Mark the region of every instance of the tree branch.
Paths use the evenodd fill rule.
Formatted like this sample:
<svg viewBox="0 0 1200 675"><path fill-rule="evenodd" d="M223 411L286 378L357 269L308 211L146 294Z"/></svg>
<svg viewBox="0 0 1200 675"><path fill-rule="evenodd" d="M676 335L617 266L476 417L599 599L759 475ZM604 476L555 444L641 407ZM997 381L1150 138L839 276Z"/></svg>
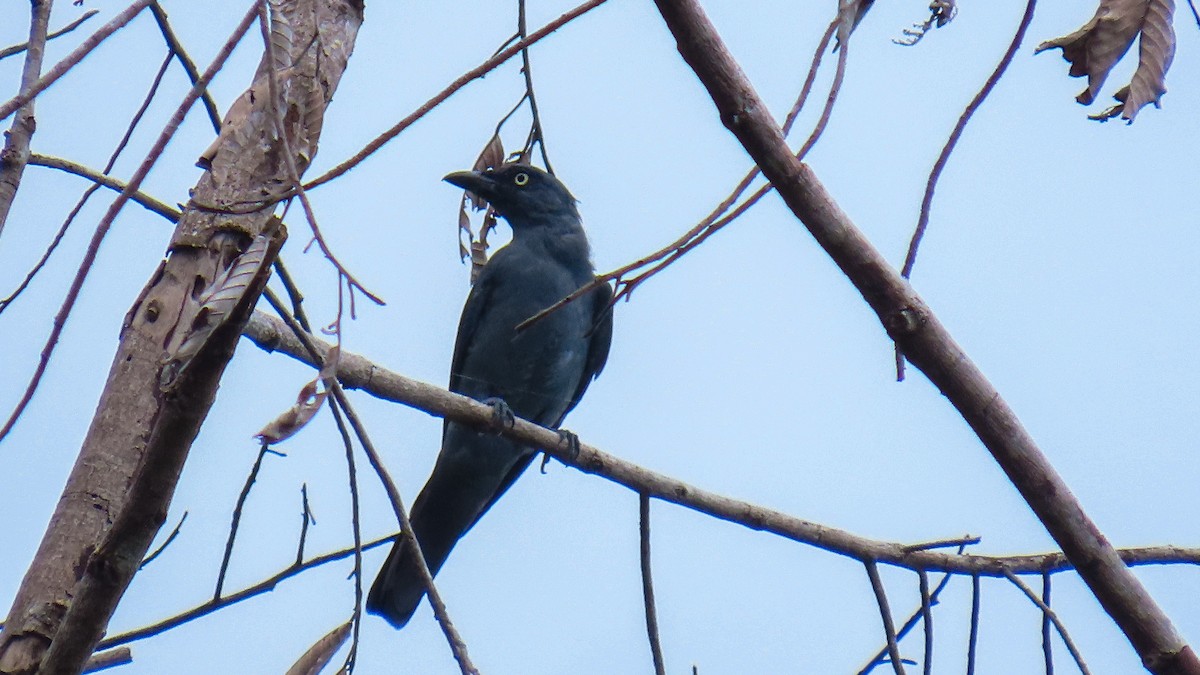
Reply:
<svg viewBox="0 0 1200 675"><path fill-rule="evenodd" d="M0 153L0 235L3 230L30 154L30 142L35 129L34 104L32 99L20 107L6 136L4 146ZM22 73L20 88L22 93L30 91L39 78L42 67L52 4L52 0L31 3L30 31L26 57Z"/></svg>
<svg viewBox="0 0 1200 675"><path fill-rule="evenodd" d="M130 21L153 0L135 0L132 4L99 29L66 57L48 71L28 88L23 88L20 94L0 105L0 119L4 119L33 99L65 74L103 41Z"/></svg>
<svg viewBox="0 0 1200 675"><path fill-rule="evenodd" d="M513 426L496 432L528 446L539 448L565 464L625 486L635 492L701 512L720 519L810 545L860 561L869 560L909 569L1004 577L1009 573L1022 575L1073 569L1061 552L1012 556L963 555L930 550L939 543L914 545L873 540L746 502L715 494L626 461L582 442L577 456L557 432L518 418ZM396 402L440 417L495 432L492 408L471 398L398 374L352 352L340 351L337 376L344 389L360 389L380 399ZM243 334L266 352L277 351L317 368L331 346L322 340L311 338L321 360L311 358L305 346L280 319L256 311L246 326ZM1121 550L1120 555L1131 565L1162 564L1200 564L1200 549L1164 546Z"/></svg>
<svg viewBox="0 0 1200 675"><path fill-rule="evenodd" d="M155 271L128 314L107 383L79 457L43 541L18 594L0 642L0 668L27 673L39 664L46 672L75 671L89 655L164 517L190 445L212 402L216 386L237 342L237 335L266 279L265 271L283 238L271 209L239 216L213 212L191 205L178 223L166 260ZM361 5L351 0L310 0L289 5L291 28L301 41L320 32L328 48L321 54L299 55L289 74L289 93L303 99L288 114L318 127L349 58L361 19ZM196 201L219 205L237 202L281 181L286 173L280 166L278 141L264 114L226 120L229 136L245 143L218 142L215 159L194 190ZM252 283L243 286L228 311L229 321L202 332L205 317L192 295L198 285L211 287L252 241L269 240ZM191 105L258 14L255 5L183 102L128 185L102 221L93 244L135 190ZM306 162L315 155L317 134L306 126L303 140L294 143ZM70 606L65 616L39 622L49 608ZM179 369L170 373L163 365L164 348Z"/></svg>
<svg viewBox="0 0 1200 675"><path fill-rule="evenodd" d="M726 47L696 0L655 0L684 60L691 66L717 106L723 124L736 136L794 213L865 298L906 358L930 378L963 416L1075 566L1085 582L1126 635L1148 668L1155 673L1200 673L1200 660L1085 512L999 393L959 346L922 299L888 263L842 211L809 167L794 157L766 107Z"/></svg>

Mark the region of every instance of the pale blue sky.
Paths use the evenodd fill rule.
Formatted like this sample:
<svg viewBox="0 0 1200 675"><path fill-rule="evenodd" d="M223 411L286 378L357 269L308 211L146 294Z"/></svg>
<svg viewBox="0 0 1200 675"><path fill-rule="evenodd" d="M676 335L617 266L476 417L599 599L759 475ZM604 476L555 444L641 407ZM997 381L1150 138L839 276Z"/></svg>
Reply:
<svg viewBox="0 0 1200 675"><path fill-rule="evenodd" d="M965 134L942 180L913 284L1013 407L1104 532L1116 545L1197 544L1200 418L1197 214L1200 95L1197 28L1181 6L1179 48L1161 110L1144 109L1134 126L1092 123L1072 98L1084 87L1055 52L1033 57L1036 43L1076 30L1095 10L1089 3L1044 3L1010 71ZM777 198L770 197L618 307L609 366L564 426L609 452L715 491L873 538L909 542L980 534L979 553L1048 551L1054 545L973 434L919 371L895 384L890 343L869 308ZM707 213L750 167L649 2L613 0L532 49L533 67L552 162L580 201L598 269L606 271L662 246ZM637 497L612 483L552 463L546 476L531 470L462 542L437 580L477 665L487 674L652 673L644 632L637 558ZM468 166L523 88L515 62L468 87L352 173L311 194L329 244L387 307L359 303L359 320L346 327L345 347L428 383L444 384L468 271L456 258L457 191L439 178ZM854 673L883 642L878 612L861 564L657 502L652 527L660 622L669 673ZM845 210L891 260L901 262L929 169L951 127L1007 45L1025 3L963 3L956 21L911 49L890 42L925 13L924 1L878 3L854 37L845 89L810 163ZM162 254L172 228L132 205L114 226L38 395L0 452L5 545L0 553L0 603L7 607L42 534L103 386L122 317ZM293 400L311 370L243 342L194 448L169 519L190 512L180 538L132 586L110 627L116 633L174 614L211 596L234 500L258 449L250 436ZM480 0L445 10L439 3L370 3L354 56L328 113L313 175L339 162L495 50L515 27L515 3ZM347 561L284 583L272 593L133 646L131 673L282 672L310 643L348 617L354 599ZM351 541L343 450L329 415L324 414L265 464L248 505L226 587L233 590L274 573L294 558L301 483L306 483L318 525L309 532L310 553L339 549ZM35 150L101 167L165 53L149 15L140 17L39 99ZM764 98L780 116L790 106L835 3L707 1L707 10ZM0 316L0 411L16 403L89 235L111 194L91 204L25 298ZM79 180L31 166L0 242L0 294L17 284L85 185ZM1039 613L1008 583L985 579L979 673L1037 672L1041 662ZM358 394L355 399L407 500L421 488L439 446L440 420ZM444 639L426 605L399 634L372 616L364 622L359 672L457 673ZM1054 604L1096 674L1140 672L1137 655L1079 582L1059 574ZM197 108L146 183L146 190L169 203L184 201L212 132ZM178 32L203 68L245 9L242 3L165 3ZM1200 571L1176 566L1137 572L1186 637L1200 640ZM935 610L935 673L963 672L971 584L959 578ZM305 225L293 217L284 259L303 284L315 324L335 318L335 274L316 253L303 254ZM127 178L187 87L175 67L116 174ZM222 110L245 88L261 50L253 39L240 48L212 88ZM391 509L360 461L366 538L393 531ZM915 574L884 568L893 609L901 618L918 605ZM49 49L53 63L124 4L96 1L101 17ZM8 3L0 45L25 40L25 4ZM539 26L574 3L530 2L530 27ZM0 60L0 92L15 90L21 59ZM1128 78L1133 64L1121 64L1096 109ZM52 23L60 26L83 10L60 1ZM365 557L367 584L384 559L379 550ZM813 104L795 132L806 136L819 108ZM905 657L921 658L920 640L903 643ZM513 147L524 137L518 120L505 140ZM1060 642L1058 671L1072 671Z"/></svg>

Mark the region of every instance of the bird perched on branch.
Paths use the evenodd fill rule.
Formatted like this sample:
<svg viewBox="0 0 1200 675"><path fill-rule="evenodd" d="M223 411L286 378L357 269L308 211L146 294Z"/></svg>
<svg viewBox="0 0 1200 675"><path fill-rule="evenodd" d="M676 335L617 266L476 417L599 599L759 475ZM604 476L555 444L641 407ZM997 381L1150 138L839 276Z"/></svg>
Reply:
<svg viewBox="0 0 1200 675"><path fill-rule="evenodd" d="M511 414L556 429L606 363L612 335L611 290L607 284L518 331L516 326L595 278L588 242L573 195L554 176L522 163L508 163L493 170L454 172L443 179L486 200L512 226L512 241L492 255L473 286L462 313L452 360L449 390L492 404L500 414ZM514 482L530 463L537 449L522 446L495 433L445 421L440 452L431 476L414 502L411 513L412 527L431 573L437 574L455 544ZM410 547L398 538L369 594L366 608L400 629L408 622L426 591Z"/></svg>

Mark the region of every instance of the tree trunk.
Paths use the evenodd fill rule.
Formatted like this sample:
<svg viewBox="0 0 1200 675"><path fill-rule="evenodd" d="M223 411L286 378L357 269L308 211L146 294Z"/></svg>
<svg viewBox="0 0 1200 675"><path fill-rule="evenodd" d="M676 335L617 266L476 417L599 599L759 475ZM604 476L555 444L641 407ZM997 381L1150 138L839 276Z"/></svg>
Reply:
<svg viewBox="0 0 1200 675"><path fill-rule="evenodd" d="M202 176L171 240L167 258L155 271L127 314L110 374L82 448L33 563L22 582L0 638L0 673L33 673L50 650L41 672L80 672L165 515L188 450L213 401L219 380L264 283L268 267L286 235L273 216L278 197L293 185L287 150L301 173L315 154L323 117L351 53L362 18L362 3L356 0L297 0L271 3L272 49L261 60L254 84L230 109L217 142L202 157L208 171ZM259 270L220 323L209 307L202 310L202 294L261 234Z"/></svg>

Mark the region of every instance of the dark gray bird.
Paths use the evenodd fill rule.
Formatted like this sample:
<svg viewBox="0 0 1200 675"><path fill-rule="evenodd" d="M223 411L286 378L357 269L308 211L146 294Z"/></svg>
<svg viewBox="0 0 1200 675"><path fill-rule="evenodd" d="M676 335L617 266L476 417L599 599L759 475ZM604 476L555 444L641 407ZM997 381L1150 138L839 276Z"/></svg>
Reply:
<svg viewBox="0 0 1200 675"><path fill-rule="evenodd" d="M463 308L451 368L449 390L498 405L501 400L519 417L556 429L606 363L612 334L611 289L605 285L517 333L517 325L595 278L590 249L573 196L558 179L532 166L512 162L490 171L449 173L444 179L485 199L512 226L512 241L492 255L476 281ZM412 506L411 522L431 573L436 574L457 542L526 469L537 451L494 434L447 421L444 426L441 450L433 472ZM408 546L398 539L369 593L366 608L400 629L408 622L426 591Z"/></svg>

